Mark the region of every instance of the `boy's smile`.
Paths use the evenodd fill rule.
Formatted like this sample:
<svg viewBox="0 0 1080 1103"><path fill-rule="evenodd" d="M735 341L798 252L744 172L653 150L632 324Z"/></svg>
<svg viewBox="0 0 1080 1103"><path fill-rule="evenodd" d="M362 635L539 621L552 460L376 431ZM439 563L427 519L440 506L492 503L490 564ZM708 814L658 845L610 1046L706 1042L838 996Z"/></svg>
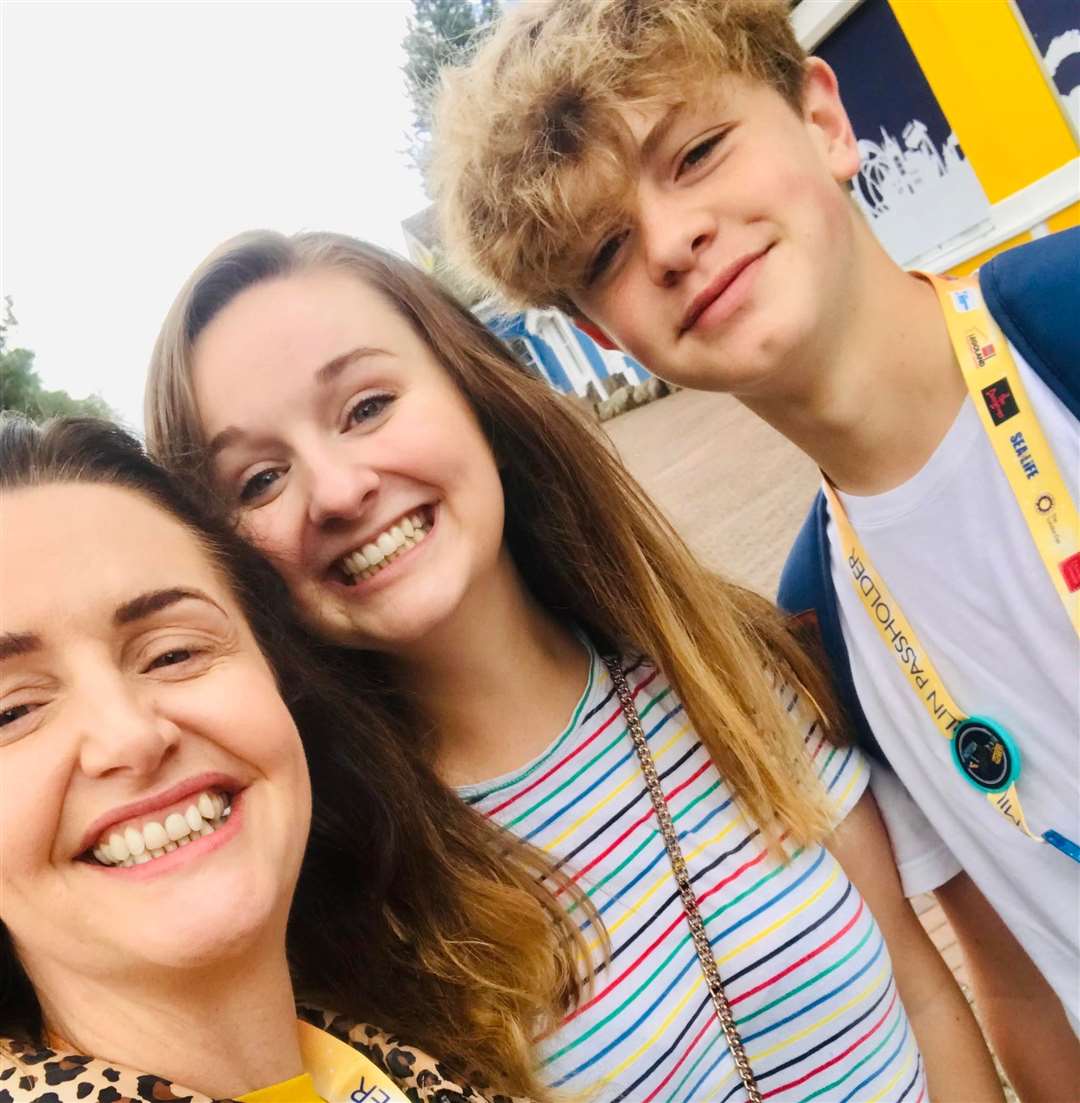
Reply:
<svg viewBox="0 0 1080 1103"><path fill-rule="evenodd" d="M842 319L849 273L846 263L854 223L852 207L838 182L851 178L858 164L854 138L836 92L835 78L824 62L808 61L802 117L777 93L761 82L729 75L718 82L709 98L695 104L624 109L622 113L639 152L636 206L628 226L595 245L589 265L590 282L574 299L581 312L656 374L685 386L738 393L759 393L776 371L789 368L828 340L828 330Z"/></svg>

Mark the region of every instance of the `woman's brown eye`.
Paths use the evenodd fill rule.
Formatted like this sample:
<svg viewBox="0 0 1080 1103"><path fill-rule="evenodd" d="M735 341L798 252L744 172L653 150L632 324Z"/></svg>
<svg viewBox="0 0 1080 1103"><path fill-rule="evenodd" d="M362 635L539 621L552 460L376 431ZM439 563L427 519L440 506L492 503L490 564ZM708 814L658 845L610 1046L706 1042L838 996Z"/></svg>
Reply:
<svg viewBox="0 0 1080 1103"><path fill-rule="evenodd" d="M12 723L26 715L30 712L30 705L19 705L0 711L0 728Z"/></svg>

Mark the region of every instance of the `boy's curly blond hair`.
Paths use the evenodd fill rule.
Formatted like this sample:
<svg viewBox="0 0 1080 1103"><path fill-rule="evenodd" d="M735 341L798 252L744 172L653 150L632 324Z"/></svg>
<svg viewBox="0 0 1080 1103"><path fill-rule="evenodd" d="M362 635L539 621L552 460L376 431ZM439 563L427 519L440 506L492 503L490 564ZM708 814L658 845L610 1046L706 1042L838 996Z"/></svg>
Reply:
<svg viewBox="0 0 1080 1103"><path fill-rule="evenodd" d="M482 291L495 291L517 304L572 309L571 297L583 284L590 248L626 219L636 190L637 152L619 107L691 102L720 75L735 74L764 81L798 109L806 55L793 34L784 0L550 0L523 3L510 12L467 64L445 72L436 105L431 181L439 204L443 239L451 259Z"/></svg>

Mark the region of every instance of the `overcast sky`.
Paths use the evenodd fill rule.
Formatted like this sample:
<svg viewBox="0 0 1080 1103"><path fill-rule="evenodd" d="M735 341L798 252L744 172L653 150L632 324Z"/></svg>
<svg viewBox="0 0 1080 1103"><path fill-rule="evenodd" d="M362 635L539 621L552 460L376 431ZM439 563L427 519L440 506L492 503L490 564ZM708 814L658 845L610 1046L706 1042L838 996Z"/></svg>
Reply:
<svg viewBox="0 0 1080 1103"><path fill-rule="evenodd" d="M132 425L141 428L142 378L157 327L184 278L217 243L246 228L338 229L404 253L400 221L426 204L419 179L403 154L411 114L400 67L409 0L355 0L339 3L196 2L58 3L2 1L2 36L2 292L13 296L18 326L11 341L33 350L44 383L79 397L96 391Z"/></svg>

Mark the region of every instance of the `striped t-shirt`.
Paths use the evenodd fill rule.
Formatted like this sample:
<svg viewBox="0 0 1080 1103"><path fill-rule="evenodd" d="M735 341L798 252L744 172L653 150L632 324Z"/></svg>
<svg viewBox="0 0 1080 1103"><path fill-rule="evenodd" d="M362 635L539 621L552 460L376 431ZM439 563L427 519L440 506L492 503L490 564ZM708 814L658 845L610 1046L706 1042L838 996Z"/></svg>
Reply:
<svg viewBox="0 0 1080 1103"><path fill-rule="evenodd" d="M839 865L821 845L797 849L786 865L771 858L757 828L740 813L664 676L645 662L625 666L736 1020L764 1098L780 1101L923 1101L927 1094L922 1061L898 994L881 932ZM587 686L566 730L538 758L511 774L461 791L466 800L507 829L546 851L585 889L605 922L611 944L611 962L599 971L594 990L541 1045L545 1081L596 1103L741 1103L745 1098L697 960L659 828L607 669L593 650ZM784 702L806 733L806 747L835 806L837 822L851 809L867 785L868 768L856 750L830 745L793 690L784 688ZM600 963L601 942L589 923L582 927Z"/></svg>

